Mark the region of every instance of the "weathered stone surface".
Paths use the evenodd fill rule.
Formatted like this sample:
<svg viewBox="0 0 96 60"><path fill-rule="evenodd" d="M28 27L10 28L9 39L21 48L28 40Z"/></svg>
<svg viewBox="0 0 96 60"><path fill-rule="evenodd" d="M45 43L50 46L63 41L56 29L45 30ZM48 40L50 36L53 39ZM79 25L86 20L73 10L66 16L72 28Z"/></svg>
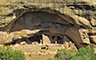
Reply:
<svg viewBox="0 0 96 60"><path fill-rule="evenodd" d="M1 32L0 30L0 44L4 43L4 41L7 41L8 35L8 33L6 32Z"/></svg>
<svg viewBox="0 0 96 60"><path fill-rule="evenodd" d="M31 36L45 33L49 35L51 35L50 34L64 36L64 35L68 37L66 38L65 36L65 39L72 41L79 47L85 46L81 44L90 44L90 39L88 38L92 35L96 34L96 22L95 24L96 16L96 0L64 0L32 0L27 0L29 1L23 0L4 0L0 0L0 40L1 38L0 42L5 43L5 42L8 43L13 41L14 40L19 39L33 37ZM43 33L41 32L39 31L43 31ZM60 40L65 40L63 39L62 39ZM47 33L45 32L48 31ZM94 40L93 42L95 42ZM58 44L58 41L57 42Z"/></svg>
<svg viewBox="0 0 96 60"><path fill-rule="evenodd" d="M74 45L75 44L70 41L69 44L69 48L75 50L73 51L77 51L77 47Z"/></svg>
<svg viewBox="0 0 96 60"><path fill-rule="evenodd" d="M49 38L47 36L43 35L42 34L43 39L42 37L43 44L50 44L51 43Z"/></svg>
<svg viewBox="0 0 96 60"><path fill-rule="evenodd" d="M61 13L61 14L65 14L73 18L75 17L75 14L74 12L75 10L79 10L78 11L78 12L76 15L78 14L79 15L83 16L82 15L86 14L87 16L87 10L92 10L89 12L94 12L92 11L96 9L95 4L96 6L95 2L96 2L95 0L92 0L90 3L90 0L81 0L83 1L79 0L72 1L68 0L62 0L60 1L58 0L58 2L54 0L50 1L52 0L47 0L49 1L45 0L44 1L42 0L41 1L37 0L38 1L30 0L27 1L23 0L24 1L18 0L19 1L13 0L14 1L8 0L4 1L0 0L0 5L1 15L0 13L1 19L1 25L2 23L1 27L5 26L4 25L3 23L6 23L4 24L6 25L10 22L15 18L17 18L20 14L21 13L25 11L30 11L34 9L35 8L40 9L44 8L43 9L45 8L45 10L48 6L50 9L51 10L55 10ZM81 11L84 10L82 14L82 12L79 12L80 10ZM76 19L74 19L74 20L80 22ZM69 21L72 23L72 20ZM88 12L90 15L92 14ZM91 7L94 6L94 8ZM86 8L89 7L88 9ZM79 16L77 16L79 17L81 16ZM4 20L4 22L2 21ZM86 3L83 3L84 2ZM75 6L76 5L78 6ZM71 8L72 7L74 8Z"/></svg>
<svg viewBox="0 0 96 60"><path fill-rule="evenodd" d="M64 45L64 49L68 50L69 49L74 49L72 50L77 51L77 47L74 45L75 44L70 41L64 41L66 42L62 45Z"/></svg>
<svg viewBox="0 0 96 60"><path fill-rule="evenodd" d="M95 43L96 43L96 36L90 36L91 40Z"/></svg>
<svg viewBox="0 0 96 60"><path fill-rule="evenodd" d="M38 45L38 42L33 42L32 45Z"/></svg>
<svg viewBox="0 0 96 60"><path fill-rule="evenodd" d="M79 32L81 36L82 42L81 43L91 44L90 43L89 37L88 34L88 30L84 29L86 30L83 29L80 29Z"/></svg>
<svg viewBox="0 0 96 60"><path fill-rule="evenodd" d="M24 41L19 44L21 45L25 45L27 43Z"/></svg>
<svg viewBox="0 0 96 60"><path fill-rule="evenodd" d="M96 20L94 18L91 20L91 24L94 26L96 26Z"/></svg>

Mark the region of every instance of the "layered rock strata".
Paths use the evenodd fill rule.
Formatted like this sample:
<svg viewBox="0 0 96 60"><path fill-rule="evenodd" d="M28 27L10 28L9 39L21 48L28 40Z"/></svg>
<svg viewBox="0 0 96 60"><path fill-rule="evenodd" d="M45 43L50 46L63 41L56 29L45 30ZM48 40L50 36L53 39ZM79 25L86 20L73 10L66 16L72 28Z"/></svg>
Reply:
<svg viewBox="0 0 96 60"><path fill-rule="evenodd" d="M77 47L83 47L92 43L96 43L96 36L95 38L96 32L96 5L95 0L63 0L59 1L61 0L31 0L25 1L27 0L4 0L0 0L0 42L1 44L8 43L9 43L15 40L24 38L28 38L36 35L36 36L40 35L39 36L43 34L47 35L50 39L50 40L54 42L55 39L59 40L59 39L63 41L68 40L69 40L76 44ZM54 37L58 37L59 38L54 38Z"/></svg>

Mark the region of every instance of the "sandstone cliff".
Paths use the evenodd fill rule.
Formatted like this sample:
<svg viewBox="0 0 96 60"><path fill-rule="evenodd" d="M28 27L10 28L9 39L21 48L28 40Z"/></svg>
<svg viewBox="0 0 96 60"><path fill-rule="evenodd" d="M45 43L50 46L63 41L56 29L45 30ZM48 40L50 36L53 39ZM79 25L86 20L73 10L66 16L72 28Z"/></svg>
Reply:
<svg viewBox="0 0 96 60"><path fill-rule="evenodd" d="M40 31L45 31L43 32L51 36L62 36L62 41L63 40L66 40L68 39L74 43L79 47L81 47L87 45L91 43L96 43L96 11L96 1L94 0L0 0L0 40L1 38L0 43L7 43L12 42L12 39L14 38L18 39L20 38L29 37L34 34ZM32 32L33 30L37 30L33 33ZM22 32L23 29L25 29L26 30ZM66 38L63 39L63 37L68 37ZM17 37L13 37L16 36L16 35L17 33Z"/></svg>

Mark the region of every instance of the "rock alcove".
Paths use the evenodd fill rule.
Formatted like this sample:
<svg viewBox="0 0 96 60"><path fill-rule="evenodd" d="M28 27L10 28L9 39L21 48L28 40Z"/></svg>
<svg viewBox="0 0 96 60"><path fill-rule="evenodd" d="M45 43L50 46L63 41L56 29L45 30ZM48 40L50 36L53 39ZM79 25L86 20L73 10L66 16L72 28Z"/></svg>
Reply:
<svg viewBox="0 0 96 60"><path fill-rule="evenodd" d="M10 25L10 28L7 29L7 31L9 34L7 42L7 44L11 44L22 43L20 42L24 41L29 44L32 44L32 42L38 42L40 44L62 44L62 45L67 42L69 42L67 43L71 42L76 45L73 45L77 47L77 48L80 47L80 42L77 41L82 41L78 38L80 38L80 35L77 28L76 27L76 26L68 22L69 21L65 19L58 15L59 14L53 13L53 14L51 13L39 11L35 11L37 12L29 12L25 13L20 17L13 22L12 22L8 25ZM69 20L70 22L70 19Z"/></svg>

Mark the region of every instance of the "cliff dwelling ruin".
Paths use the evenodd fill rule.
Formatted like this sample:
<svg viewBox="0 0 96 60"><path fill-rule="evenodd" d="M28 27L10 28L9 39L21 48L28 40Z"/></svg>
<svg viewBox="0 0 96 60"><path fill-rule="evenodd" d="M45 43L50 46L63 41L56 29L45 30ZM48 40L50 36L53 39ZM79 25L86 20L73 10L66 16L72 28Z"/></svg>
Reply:
<svg viewBox="0 0 96 60"><path fill-rule="evenodd" d="M89 43L90 45L90 39L88 34L90 34L90 29L85 29L87 26L78 25L72 18L66 15L63 15L49 10L49 12L47 11L41 11L43 10L39 11L39 10L37 11L30 11L23 13L17 18L10 22L6 27L2 28L5 32L3 33L5 34L2 39L3 39L3 43L7 45L12 45L21 44L22 46L23 42L25 45L25 43L30 45L31 43L34 47L34 44L39 44L41 47L41 45L43 46L39 49L46 49L46 46L49 50L51 49L47 47L50 45L51 47L51 45L55 46L56 49L54 50L61 49L75 49L73 50L77 51L77 48L84 47L88 45ZM82 27L83 29L80 28Z"/></svg>
<svg viewBox="0 0 96 60"><path fill-rule="evenodd" d="M51 44L58 46L56 45L61 45L61 47L59 46L60 49L69 49L71 48L75 50L76 51L78 50L76 49L80 46L78 44L74 44L79 40L74 40L77 38L79 38L79 35L77 31L75 30L77 30L76 26L75 26L67 21L63 18L57 14L55 13L51 13L40 11L37 11L33 12L27 12L25 13L21 16L15 20L13 20L8 26L7 25L5 29L8 33L8 37L6 43L5 41L6 45L10 45L21 44L23 42L24 42L30 45L31 44L36 44L49 45L53 45Z"/></svg>
<svg viewBox="0 0 96 60"><path fill-rule="evenodd" d="M14 49L23 51L29 60L34 60L34 57L32 57L33 55L36 57L34 54L42 54L43 57L45 53L45 57L48 58L50 56L46 57L47 54L50 53L49 55L53 58L51 54L56 54L56 51L59 49L74 49L76 52L78 48L85 47L92 44L96 45L96 8L96 0L59 0L22 0L0 0L0 46L3 45L8 45ZM30 53L32 55L31 58L29 57ZM38 59L45 60L40 58L40 56Z"/></svg>

